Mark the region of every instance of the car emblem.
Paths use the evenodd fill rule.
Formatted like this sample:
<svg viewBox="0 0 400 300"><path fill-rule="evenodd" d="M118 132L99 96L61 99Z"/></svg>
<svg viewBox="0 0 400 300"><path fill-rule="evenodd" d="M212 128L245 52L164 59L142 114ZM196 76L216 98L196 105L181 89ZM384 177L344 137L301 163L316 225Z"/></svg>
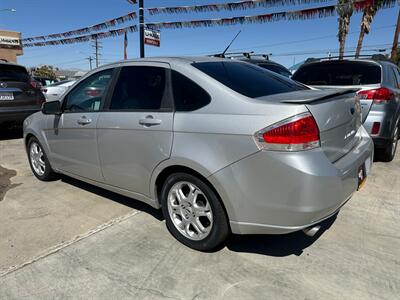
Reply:
<svg viewBox="0 0 400 300"><path fill-rule="evenodd" d="M7 88L7 83L3 82L1 82L0 85L0 87L5 88Z"/></svg>

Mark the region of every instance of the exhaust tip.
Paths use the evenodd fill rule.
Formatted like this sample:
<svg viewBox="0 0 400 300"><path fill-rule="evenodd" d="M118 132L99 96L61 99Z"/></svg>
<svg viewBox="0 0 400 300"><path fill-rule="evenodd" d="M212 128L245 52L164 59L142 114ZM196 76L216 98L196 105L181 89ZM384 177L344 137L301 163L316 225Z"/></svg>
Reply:
<svg viewBox="0 0 400 300"><path fill-rule="evenodd" d="M314 235L320 230L321 226L319 225L314 225L316 226L309 227L305 229L303 229L304 234L305 234L310 237L316 236Z"/></svg>

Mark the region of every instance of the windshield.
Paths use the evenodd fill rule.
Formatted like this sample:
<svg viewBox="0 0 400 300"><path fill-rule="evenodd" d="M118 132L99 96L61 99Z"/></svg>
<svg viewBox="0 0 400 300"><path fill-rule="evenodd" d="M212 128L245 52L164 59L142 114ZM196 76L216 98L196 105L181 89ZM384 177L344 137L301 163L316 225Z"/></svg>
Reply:
<svg viewBox="0 0 400 300"><path fill-rule="evenodd" d="M344 62L324 63L314 63L302 66L291 78L308 85L337 85L344 86L359 85L376 84L381 82L381 67L374 63L343 61Z"/></svg>
<svg viewBox="0 0 400 300"><path fill-rule="evenodd" d="M19 66L9 65L0 65L0 81L9 81L26 82L29 80L29 76L25 68Z"/></svg>
<svg viewBox="0 0 400 300"><path fill-rule="evenodd" d="M231 89L247 97L256 98L276 94L296 91L306 89L305 87L285 77L267 71L260 67L245 63L226 61L218 61L216 62L210 62L194 63L193 66L210 76Z"/></svg>

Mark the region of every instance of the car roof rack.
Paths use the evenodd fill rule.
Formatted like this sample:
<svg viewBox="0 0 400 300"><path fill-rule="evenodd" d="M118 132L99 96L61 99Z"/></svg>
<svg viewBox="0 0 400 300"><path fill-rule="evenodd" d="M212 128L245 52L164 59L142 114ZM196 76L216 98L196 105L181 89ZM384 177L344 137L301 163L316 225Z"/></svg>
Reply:
<svg viewBox="0 0 400 300"><path fill-rule="evenodd" d="M269 59L269 55L267 54L257 54L253 52L255 51L252 51L248 52L233 52L225 53L224 55L220 54L211 55L215 57L230 58L243 58L252 59L261 58L268 61Z"/></svg>
<svg viewBox="0 0 400 300"><path fill-rule="evenodd" d="M384 61L394 63L389 58L382 54L374 54L370 55L359 55L359 57L358 59L370 59L376 61ZM322 57L318 58L312 57L306 59L305 62L305 63L309 63L322 61L337 60L341 57L338 56L330 56L326 57ZM356 60L356 57L355 59L354 55L344 55L343 58L350 58L354 60Z"/></svg>

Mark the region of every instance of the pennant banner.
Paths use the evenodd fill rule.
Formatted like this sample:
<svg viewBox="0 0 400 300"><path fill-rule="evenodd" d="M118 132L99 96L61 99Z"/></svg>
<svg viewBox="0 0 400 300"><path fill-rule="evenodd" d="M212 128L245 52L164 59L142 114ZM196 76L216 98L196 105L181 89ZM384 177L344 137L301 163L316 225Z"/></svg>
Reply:
<svg viewBox="0 0 400 300"><path fill-rule="evenodd" d="M134 19L137 17L135 11L128 14L102 23L91 26L75 30L73 30L61 33L42 36L31 37L22 39L23 42L44 41L51 39L59 39L65 37L69 37L77 35L88 34L97 31L116 26L116 25L121 24Z"/></svg>
<svg viewBox="0 0 400 300"><path fill-rule="evenodd" d="M260 7L266 7L283 6L288 5L288 6L309 4L314 3L323 3L331 1L329 0L251 0L249 1L239 1L227 3L219 4L212 4L202 5L186 6L164 7L159 7L151 8L147 9L150 15L163 14L185 13L196 12L205 12L226 10L230 11L237 10L243 10L255 8Z"/></svg>
<svg viewBox="0 0 400 300"><path fill-rule="evenodd" d="M207 27L231 25L260 23L264 23L285 20L291 21L292 20L303 20L330 17L336 15L336 12L339 6L335 5L321 7L292 11L272 13L252 16L246 16L217 19L208 19L188 21L168 22L146 23L146 27L153 29L171 29L186 28ZM354 10L357 12L363 11L365 7L370 6L373 0L363 0L361 1L357 1L354 5ZM382 7L385 8L392 7L396 2L396 0L385 0Z"/></svg>
<svg viewBox="0 0 400 300"><path fill-rule="evenodd" d="M61 45L78 43L85 42L89 42L90 40L97 39L102 39L110 37L120 36L126 33L127 32L135 32L137 31L137 27L138 26L135 25L115 30L110 30L110 31L93 34L82 36L77 37L58 40L53 40L49 41L39 42L23 44L23 47L27 48L28 47L39 47L48 46Z"/></svg>

